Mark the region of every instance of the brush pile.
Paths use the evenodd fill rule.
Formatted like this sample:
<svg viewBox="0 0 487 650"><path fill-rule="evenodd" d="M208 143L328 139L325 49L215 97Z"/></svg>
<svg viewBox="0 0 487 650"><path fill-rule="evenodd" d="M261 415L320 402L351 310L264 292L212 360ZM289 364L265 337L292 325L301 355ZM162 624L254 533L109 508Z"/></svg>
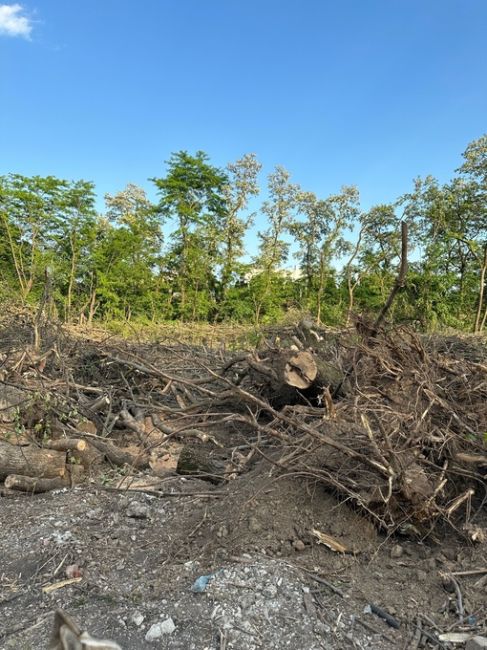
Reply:
<svg viewBox="0 0 487 650"><path fill-rule="evenodd" d="M487 349L478 338L425 338L406 328L381 329L372 336L361 327L343 332L329 331L304 320L296 327L271 331L257 349L233 355L224 350L164 341L149 343L90 337L47 325L34 339L29 318L16 316L16 322L4 321L0 347L0 477L6 490L42 491L96 477L96 471L108 465L124 468L124 486L130 478L160 474L160 464L165 458L171 471L199 476L212 482L208 489L237 478L262 457L271 462L276 471L319 482L372 518L381 529L391 532L408 529L425 536L440 521L447 522L472 541L482 541L485 533L475 522L486 500L487 448Z"/></svg>

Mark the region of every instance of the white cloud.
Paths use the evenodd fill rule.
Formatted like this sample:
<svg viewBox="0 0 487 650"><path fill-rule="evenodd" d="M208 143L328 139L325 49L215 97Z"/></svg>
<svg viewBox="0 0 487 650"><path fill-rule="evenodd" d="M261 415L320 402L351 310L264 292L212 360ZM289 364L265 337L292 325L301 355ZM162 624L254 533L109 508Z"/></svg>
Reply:
<svg viewBox="0 0 487 650"><path fill-rule="evenodd" d="M29 39L32 29L32 25L30 19L23 14L23 7L19 4L0 4L0 35L19 36Z"/></svg>

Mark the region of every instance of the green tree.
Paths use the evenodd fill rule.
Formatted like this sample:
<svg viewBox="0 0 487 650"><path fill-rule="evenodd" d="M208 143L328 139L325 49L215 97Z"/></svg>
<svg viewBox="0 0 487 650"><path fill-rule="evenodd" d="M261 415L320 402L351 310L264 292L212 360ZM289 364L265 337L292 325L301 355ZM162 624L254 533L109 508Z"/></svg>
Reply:
<svg viewBox="0 0 487 650"><path fill-rule="evenodd" d="M469 144L463 155L465 162L459 170L468 181L470 189L470 212L471 216L466 241L477 267L478 277L477 304L473 330L479 332L485 328L487 320L487 293L486 289L487 277L487 133L480 138Z"/></svg>
<svg viewBox="0 0 487 650"><path fill-rule="evenodd" d="M339 194L331 196L325 199L319 199L312 192L298 192L297 199L297 207L298 213L303 219L293 221L291 231L299 245L298 257L305 277L306 287L305 297L308 307L315 306L317 321L321 323L324 292L334 273L332 266L333 262L338 260L350 249L350 245L345 236L345 231L351 229L359 213L359 194L357 188L350 186L344 186ZM315 297L315 305L309 304Z"/></svg>
<svg viewBox="0 0 487 650"><path fill-rule="evenodd" d="M59 198L62 191L66 186L66 182L52 176L44 177L37 176L29 177L18 174L11 174L0 178L0 217L7 242L6 247L15 275L20 296L24 302L28 299L38 279L43 276L44 270L52 259L52 249L49 245L52 232L56 229L59 219Z"/></svg>
<svg viewBox="0 0 487 650"><path fill-rule="evenodd" d="M57 205L58 217L50 233L50 237L55 255L52 263L54 274L55 285L64 311L64 316L66 323L73 318L73 304L76 300L79 309L85 296L83 292L86 284L86 276L90 273L91 251L96 233L95 187L92 182L80 180L64 183L57 197Z"/></svg>
<svg viewBox="0 0 487 650"><path fill-rule="evenodd" d="M98 221L98 231L93 256L93 265L94 279L92 291L96 292L96 298L104 313L130 320L133 315L144 316L149 313L154 319L158 309L157 290L158 285L156 271L160 262L162 239L160 218L153 205L148 199L143 189L130 183L125 189L113 195L105 195L106 212L104 219Z"/></svg>
<svg viewBox="0 0 487 650"><path fill-rule="evenodd" d="M275 312L276 304L280 299L283 287L282 267L288 256L290 242L285 237L291 226L296 205L296 199L299 188L290 182L290 174L282 167L278 166L268 177L268 199L263 204L261 210L267 219L268 228L258 233L260 241L259 254L254 260L255 267L250 284L250 293L254 307L254 319L257 325L265 312Z"/></svg>
<svg viewBox="0 0 487 650"><path fill-rule="evenodd" d="M160 214L175 221L175 228L171 235L171 244L167 258L168 265L173 274L174 282L174 293L179 299L179 316L185 319L195 319L201 317L208 317L216 305L216 278L218 266L221 262L219 251L222 231L221 224L226 214L225 188L228 184L228 178L224 171L209 164L207 155L200 151L193 156L183 150L172 155L168 163L167 175L163 178L153 178L160 197L158 208Z"/></svg>
<svg viewBox="0 0 487 650"><path fill-rule="evenodd" d="M248 208L249 200L259 194L258 175L262 167L254 154L246 154L241 159L227 165L227 173L228 181L222 190L225 201L225 211L224 216L221 220L222 258L222 265L221 278L223 302L225 303L230 287L242 272L242 266L239 261L244 251L244 238L245 234L255 218L255 213L251 213L242 218L241 214Z"/></svg>

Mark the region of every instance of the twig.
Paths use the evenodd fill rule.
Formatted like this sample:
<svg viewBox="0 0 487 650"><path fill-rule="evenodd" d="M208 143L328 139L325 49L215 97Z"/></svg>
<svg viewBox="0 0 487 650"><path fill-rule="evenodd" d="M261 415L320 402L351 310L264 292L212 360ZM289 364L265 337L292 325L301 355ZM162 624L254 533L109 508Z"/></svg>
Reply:
<svg viewBox="0 0 487 650"><path fill-rule="evenodd" d="M463 600L461 590L458 582L452 574L448 574L455 589L457 600L457 610L459 618L459 621L461 625L464 623L464 611Z"/></svg>
<svg viewBox="0 0 487 650"><path fill-rule="evenodd" d="M345 599L346 595L344 592L328 581L315 574L306 571L310 578L319 583L327 587L334 593Z"/></svg>

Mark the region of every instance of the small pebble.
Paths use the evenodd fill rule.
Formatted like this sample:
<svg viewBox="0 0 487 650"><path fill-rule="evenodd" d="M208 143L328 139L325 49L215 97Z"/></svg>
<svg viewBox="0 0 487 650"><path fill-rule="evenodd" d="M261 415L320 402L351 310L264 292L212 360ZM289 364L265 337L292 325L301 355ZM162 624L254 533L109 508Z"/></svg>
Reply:
<svg viewBox="0 0 487 650"><path fill-rule="evenodd" d="M262 530L262 526L258 519L253 516L249 518L248 524L249 530L253 533L258 533Z"/></svg>
<svg viewBox="0 0 487 650"><path fill-rule="evenodd" d="M427 581L428 575L428 574L425 570L421 569L418 569L416 574L417 576L418 581L423 582Z"/></svg>
<svg viewBox="0 0 487 650"><path fill-rule="evenodd" d="M172 618L169 617L162 622L153 624L149 629L145 636L145 639L150 642L150 641L154 641L160 638L165 634L171 634L175 631L176 627Z"/></svg>
<svg viewBox="0 0 487 650"><path fill-rule="evenodd" d="M393 546L391 550L390 555L392 559L398 559L402 557L404 553L404 549L401 545L397 544Z"/></svg>
<svg viewBox="0 0 487 650"><path fill-rule="evenodd" d="M141 519L145 519L149 517L149 507L136 501L131 501L128 506L126 512L127 517L132 518Z"/></svg>
<svg viewBox="0 0 487 650"><path fill-rule="evenodd" d="M298 539L293 542L293 546L296 551L300 552L305 550L305 545L303 541L299 539Z"/></svg>

